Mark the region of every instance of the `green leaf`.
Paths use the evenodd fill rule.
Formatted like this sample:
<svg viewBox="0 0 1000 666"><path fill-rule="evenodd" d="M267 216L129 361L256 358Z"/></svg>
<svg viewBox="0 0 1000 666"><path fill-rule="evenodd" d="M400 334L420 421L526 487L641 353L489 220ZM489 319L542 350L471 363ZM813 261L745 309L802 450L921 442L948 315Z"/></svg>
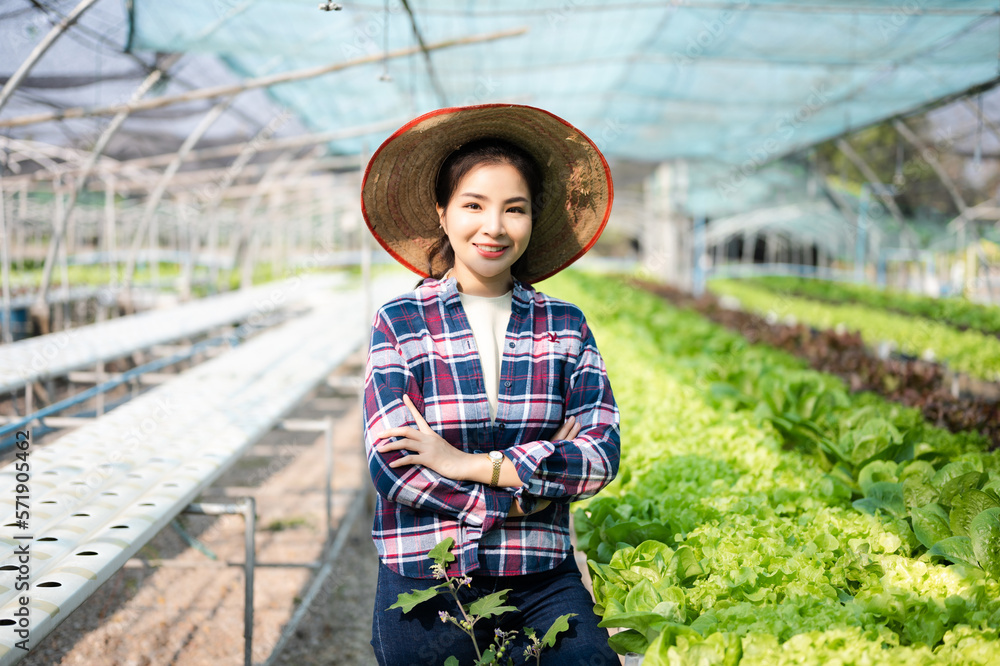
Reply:
<svg viewBox="0 0 1000 666"><path fill-rule="evenodd" d="M661 614L653 611L633 611L607 616L599 622L599 626L605 628L624 628L639 631L648 636L655 634L670 621Z"/></svg>
<svg viewBox="0 0 1000 666"><path fill-rule="evenodd" d="M644 653L649 645L649 642L642 633L631 629L611 635L609 639L609 646L617 653L621 655L625 655L631 652L640 654Z"/></svg>
<svg viewBox="0 0 1000 666"><path fill-rule="evenodd" d="M978 562L974 552L971 539L964 536L953 536L938 542L927 552L932 555L942 557L954 563L967 565L975 568L979 568Z"/></svg>
<svg viewBox="0 0 1000 666"><path fill-rule="evenodd" d="M929 549L942 540L953 536L949 523L948 515L942 507L934 502L921 507L911 510L913 530L918 540Z"/></svg>
<svg viewBox="0 0 1000 666"><path fill-rule="evenodd" d="M494 664L496 661L496 653L493 648L489 648L483 652L481 659L477 660L475 663L476 666L486 666L490 664Z"/></svg>
<svg viewBox="0 0 1000 666"><path fill-rule="evenodd" d="M973 551L980 565L988 574L994 578L1000 579L1000 508L994 507L982 512L973 519L970 526L970 532Z"/></svg>
<svg viewBox="0 0 1000 666"><path fill-rule="evenodd" d="M949 480L940 487L939 498L939 504L950 506L969 490L978 488L984 475L977 471L962 474Z"/></svg>
<svg viewBox="0 0 1000 666"><path fill-rule="evenodd" d="M654 540L647 540L637 545L634 552L636 557L645 560L653 560L658 553L666 561L675 553L669 546L662 542Z"/></svg>
<svg viewBox="0 0 1000 666"><path fill-rule="evenodd" d="M972 461L966 460L960 460L949 463L945 465L935 473L931 480L931 484L940 489L950 480L968 473L980 471Z"/></svg>
<svg viewBox="0 0 1000 666"><path fill-rule="evenodd" d="M561 616L556 619L542 638L541 645L548 647L554 647L558 634L568 630L569 626L568 619L578 614L570 613Z"/></svg>
<svg viewBox="0 0 1000 666"><path fill-rule="evenodd" d="M626 610L631 612L642 611L651 611L662 600L653 587L651 582L648 579L644 578L630 590L624 602Z"/></svg>
<svg viewBox="0 0 1000 666"><path fill-rule="evenodd" d="M987 509L1000 506L1000 502L984 492L974 489L967 489L959 496L954 499L953 506L950 516L950 524L952 532L959 536L972 536L970 532L970 525L974 518Z"/></svg>
<svg viewBox="0 0 1000 666"><path fill-rule="evenodd" d="M450 656L444 661L444 666L460 666L458 659L454 656Z"/></svg>
<svg viewBox="0 0 1000 666"><path fill-rule="evenodd" d="M929 484L937 470L927 461L920 460L907 463L899 475L899 481L905 481L912 478L916 481L921 481Z"/></svg>
<svg viewBox="0 0 1000 666"><path fill-rule="evenodd" d="M859 426L847 432L846 437L841 439L840 446L843 450L849 451L849 460L856 467L862 467L872 461L891 459L902 442L902 436L897 428L891 423L885 419L876 417L866 420Z"/></svg>
<svg viewBox="0 0 1000 666"><path fill-rule="evenodd" d="M870 488L877 482L889 482L893 483L897 482L897 469L898 465L894 462L890 461L877 460L866 465L861 470L858 476L858 484L865 495L867 495Z"/></svg>
<svg viewBox="0 0 1000 666"><path fill-rule="evenodd" d="M689 625L693 629L703 636L707 636L717 631L719 621L714 612L709 611L702 614Z"/></svg>
<svg viewBox="0 0 1000 666"><path fill-rule="evenodd" d="M986 492L992 491L996 495L1000 496L1000 476L990 472L990 478L988 482L980 489Z"/></svg>
<svg viewBox="0 0 1000 666"><path fill-rule="evenodd" d="M931 503L935 503L938 498L938 492L936 488L926 481L914 476L911 476L902 481L904 498L906 506L911 509L924 506Z"/></svg>
<svg viewBox="0 0 1000 666"><path fill-rule="evenodd" d="M906 507L903 495L902 485L898 483L884 482L877 482L870 487L866 497L853 503L854 507L874 516L879 509L896 517L901 518L906 516Z"/></svg>
<svg viewBox="0 0 1000 666"><path fill-rule="evenodd" d="M679 583L684 584L693 579L703 575L704 571L694 551L689 546L681 546L673 555L667 572L674 575Z"/></svg>
<svg viewBox="0 0 1000 666"><path fill-rule="evenodd" d="M397 602L390 606L387 610L398 608L402 609L403 613L407 613L419 604L434 598L442 592L446 584L442 584L437 586L423 590L415 590L411 593L402 593L398 595Z"/></svg>
<svg viewBox="0 0 1000 666"><path fill-rule="evenodd" d="M455 556L449 551L454 543L454 538L448 537L436 545L427 555L437 564L446 567L448 563L455 561Z"/></svg>
<svg viewBox="0 0 1000 666"><path fill-rule="evenodd" d="M469 605L469 613L474 616L485 618L489 618L510 611L517 611L516 607L504 605L506 595L511 589L504 589L481 598L474 601Z"/></svg>

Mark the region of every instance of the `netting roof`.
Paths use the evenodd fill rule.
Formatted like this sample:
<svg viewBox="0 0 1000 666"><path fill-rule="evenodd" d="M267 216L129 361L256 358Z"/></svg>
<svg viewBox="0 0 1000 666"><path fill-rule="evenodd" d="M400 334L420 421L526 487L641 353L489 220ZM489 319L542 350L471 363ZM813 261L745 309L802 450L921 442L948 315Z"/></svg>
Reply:
<svg viewBox="0 0 1000 666"><path fill-rule="evenodd" d="M789 3L776 0L655 2L616 0L410 0L411 16L399 2L344 3L343 11L320 12L314 0L134 0L132 49L217 53L241 75L255 76L374 56L374 61L313 79L271 87L271 94L315 130L347 128L383 121L398 122L439 106L504 101L537 105L564 117L583 129L611 157L657 161L675 158L710 159L734 167L757 164L997 79L1000 48L999 0L836 0ZM525 33L381 61L382 52L418 46L417 32L425 45L523 28ZM333 143L335 152L357 153L366 142L372 151L391 129Z"/></svg>

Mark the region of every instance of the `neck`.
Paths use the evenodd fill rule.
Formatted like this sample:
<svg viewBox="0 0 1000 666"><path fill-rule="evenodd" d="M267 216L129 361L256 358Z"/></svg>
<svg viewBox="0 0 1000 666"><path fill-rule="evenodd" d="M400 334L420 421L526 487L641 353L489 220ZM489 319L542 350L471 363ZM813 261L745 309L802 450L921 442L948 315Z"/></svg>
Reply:
<svg viewBox="0 0 1000 666"><path fill-rule="evenodd" d="M510 270L493 277L486 277L472 274L457 267L450 271L450 275L456 278L458 290L463 293L474 296L495 297L502 296L513 288L513 280Z"/></svg>

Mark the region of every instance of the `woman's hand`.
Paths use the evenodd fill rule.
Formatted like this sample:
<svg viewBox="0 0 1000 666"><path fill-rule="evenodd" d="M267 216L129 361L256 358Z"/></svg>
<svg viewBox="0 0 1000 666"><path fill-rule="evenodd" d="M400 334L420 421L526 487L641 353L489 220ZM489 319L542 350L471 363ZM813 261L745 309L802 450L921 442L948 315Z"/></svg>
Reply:
<svg viewBox="0 0 1000 666"><path fill-rule="evenodd" d="M575 416L570 416L559 429L552 439L557 440L574 439L579 433L581 429L580 424L576 421ZM543 511L551 504L550 500L546 499L541 499L536 502L534 507L531 511L526 513L522 508L518 500L513 501L507 517L522 517Z"/></svg>
<svg viewBox="0 0 1000 666"><path fill-rule="evenodd" d="M433 430L415 407L408 395L404 394L402 398L417 424L418 429L406 426L391 428L381 433L377 439L384 439L392 437L402 437L399 441L382 443L377 446L377 451L381 453L399 450L406 450L412 452L390 463L388 467L395 468L416 464L422 465L447 478L460 481L464 480L464 472L468 469L472 455L464 452L450 444Z"/></svg>
<svg viewBox="0 0 1000 666"><path fill-rule="evenodd" d="M553 440L563 440L574 439L579 433L581 429L580 424L576 421L575 416L570 416L559 429L553 438Z"/></svg>
<svg viewBox="0 0 1000 666"><path fill-rule="evenodd" d="M515 499L508 513L508 517L522 517L540 512L549 506L551 500L543 499L537 501L533 509L529 512L524 512L518 500Z"/></svg>

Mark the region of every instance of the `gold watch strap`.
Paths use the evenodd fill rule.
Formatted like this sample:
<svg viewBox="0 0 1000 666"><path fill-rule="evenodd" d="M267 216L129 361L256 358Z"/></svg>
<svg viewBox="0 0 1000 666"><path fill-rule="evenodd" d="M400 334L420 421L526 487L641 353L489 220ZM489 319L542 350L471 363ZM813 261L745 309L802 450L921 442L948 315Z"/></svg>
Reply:
<svg viewBox="0 0 1000 666"><path fill-rule="evenodd" d="M492 487L496 487L498 483L503 459L502 457L495 460L491 459L493 464L493 473L490 485Z"/></svg>

